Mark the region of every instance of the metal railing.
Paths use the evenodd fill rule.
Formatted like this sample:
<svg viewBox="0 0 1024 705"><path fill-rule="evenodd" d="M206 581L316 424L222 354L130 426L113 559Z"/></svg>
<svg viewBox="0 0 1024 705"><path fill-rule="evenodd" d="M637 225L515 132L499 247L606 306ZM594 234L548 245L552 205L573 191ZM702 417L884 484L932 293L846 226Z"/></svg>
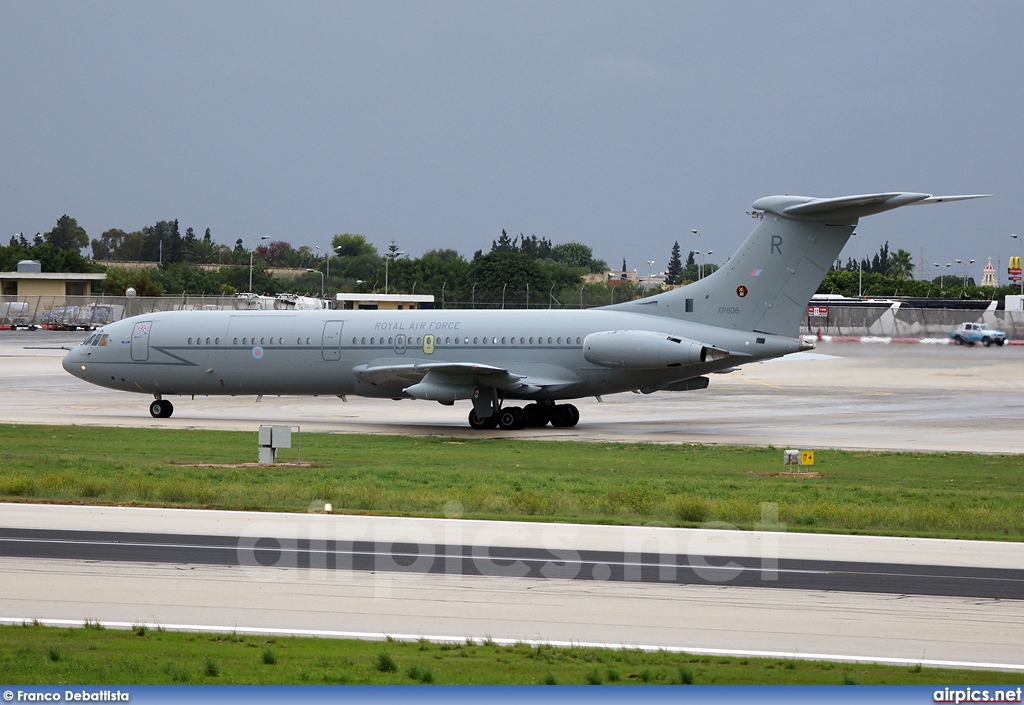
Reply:
<svg viewBox="0 0 1024 705"><path fill-rule="evenodd" d="M62 329L91 329L116 320L161 311L288 309L286 300L257 300L231 296L176 296L154 297L94 296L2 296L0 300L0 327L28 327ZM982 322L1003 331L1012 339L1024 339L1024 312L965 310L881 306L875 307L843 307L832 304L826 317L804 317L801 333L815 334L820 330L823 334L920 338L945 337L954 328L965 322ZM477 301L475 305L471 302L445 302L444 309L501 309L501 303ZM577 304L554 304L551 308L580 310ZM505 309L526 309L525 303L505 303ZM548 305L531 305L529 309L548 309Z"/></svg>

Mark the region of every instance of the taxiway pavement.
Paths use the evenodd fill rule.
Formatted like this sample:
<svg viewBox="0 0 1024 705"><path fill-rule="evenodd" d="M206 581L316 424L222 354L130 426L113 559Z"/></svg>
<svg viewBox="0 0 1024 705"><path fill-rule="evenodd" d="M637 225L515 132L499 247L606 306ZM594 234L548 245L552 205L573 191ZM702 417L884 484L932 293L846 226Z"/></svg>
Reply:
<svg viewBox="0 0 1024 705"><path fill-rule="evenodd" d="M259 424L299 425L304 431L478 437L486 435L568 440L769 445L803 448L830 448L999 453L1024 453L1024 435L1017 430L1024 415L1024 347L962 348L958 346L821 344L816 351L743 367L730 374L712 376L710 389L695 392L627 394L578 401L582 419L576 428L482 432L467 428L468 402L446 407L431 402L378 400L350 397L347 403L335 397L266 397L258 404L253 397L174 397L175 413L171 419L154 419L148 415L149 397L99 388L68 375L61 367L62 350L29 350L24 346L73 344L82 338L82 333L0 331L0 423L59 423L159 428L195 428L255 431Z"/></svg>

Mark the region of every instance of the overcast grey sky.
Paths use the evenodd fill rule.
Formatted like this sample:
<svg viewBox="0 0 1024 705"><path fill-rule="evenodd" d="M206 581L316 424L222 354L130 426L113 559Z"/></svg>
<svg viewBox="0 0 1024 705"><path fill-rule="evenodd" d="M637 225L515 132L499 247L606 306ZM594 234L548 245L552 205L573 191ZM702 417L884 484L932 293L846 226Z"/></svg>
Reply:
<svg viewBox="0 0 1024 705"><path fill-rule="evenodd" d="M450 246L470 256L505 230L563 241L582 240L613 265L664 268L673 240L694 249L696 227L718 263L730 255L754 225L744 213L758 197L780 193L831 196L891 190L995 194L992 199L903 210L862 220L865 256L886 240L934 263L971 258L995 261L1021 252L1010 232L1023 233L1024 3L1018 2L309 2L204 2L5 2L0 5L0 237L49 230L64 212L78 219L93 239L110 227L131 230L174 217L224 243L261 236L324 248L334 233L359 232L382 249L393 239L410 254ZM843 254L857 257L856 237Z"/></svg>

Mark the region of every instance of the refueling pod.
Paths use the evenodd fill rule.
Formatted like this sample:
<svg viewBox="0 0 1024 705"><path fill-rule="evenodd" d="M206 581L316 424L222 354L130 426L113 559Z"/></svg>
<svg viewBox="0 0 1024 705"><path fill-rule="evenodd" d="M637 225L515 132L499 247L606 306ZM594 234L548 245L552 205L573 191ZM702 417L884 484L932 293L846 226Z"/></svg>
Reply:
<svg viewBox="0 0 1024 705"><path fill-rule="evenodd" d="M584 339L584 356L587 361L605 367L629 369L654 369L696 364L727 358L729 353L692 340L659 332L637 330L621 330L592 333Z"/></svg>

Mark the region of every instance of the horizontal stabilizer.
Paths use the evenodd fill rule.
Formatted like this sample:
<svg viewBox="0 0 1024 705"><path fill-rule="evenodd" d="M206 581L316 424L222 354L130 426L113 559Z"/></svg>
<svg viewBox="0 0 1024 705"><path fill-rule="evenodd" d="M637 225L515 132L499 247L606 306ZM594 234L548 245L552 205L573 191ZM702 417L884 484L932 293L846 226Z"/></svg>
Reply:
<svg viewBox="0 0 1024 705"><path fill-rule="evenodd" d="M755 209L773 213L790 219L851 223L862 217L879 213L908 205L918 205L983 198L987 195L969 195L933 196L929 194L906 192L891 192L875 194L856 195L832 198L816 198L797 196L772 196L759 199L752 205Z"/></svg>

